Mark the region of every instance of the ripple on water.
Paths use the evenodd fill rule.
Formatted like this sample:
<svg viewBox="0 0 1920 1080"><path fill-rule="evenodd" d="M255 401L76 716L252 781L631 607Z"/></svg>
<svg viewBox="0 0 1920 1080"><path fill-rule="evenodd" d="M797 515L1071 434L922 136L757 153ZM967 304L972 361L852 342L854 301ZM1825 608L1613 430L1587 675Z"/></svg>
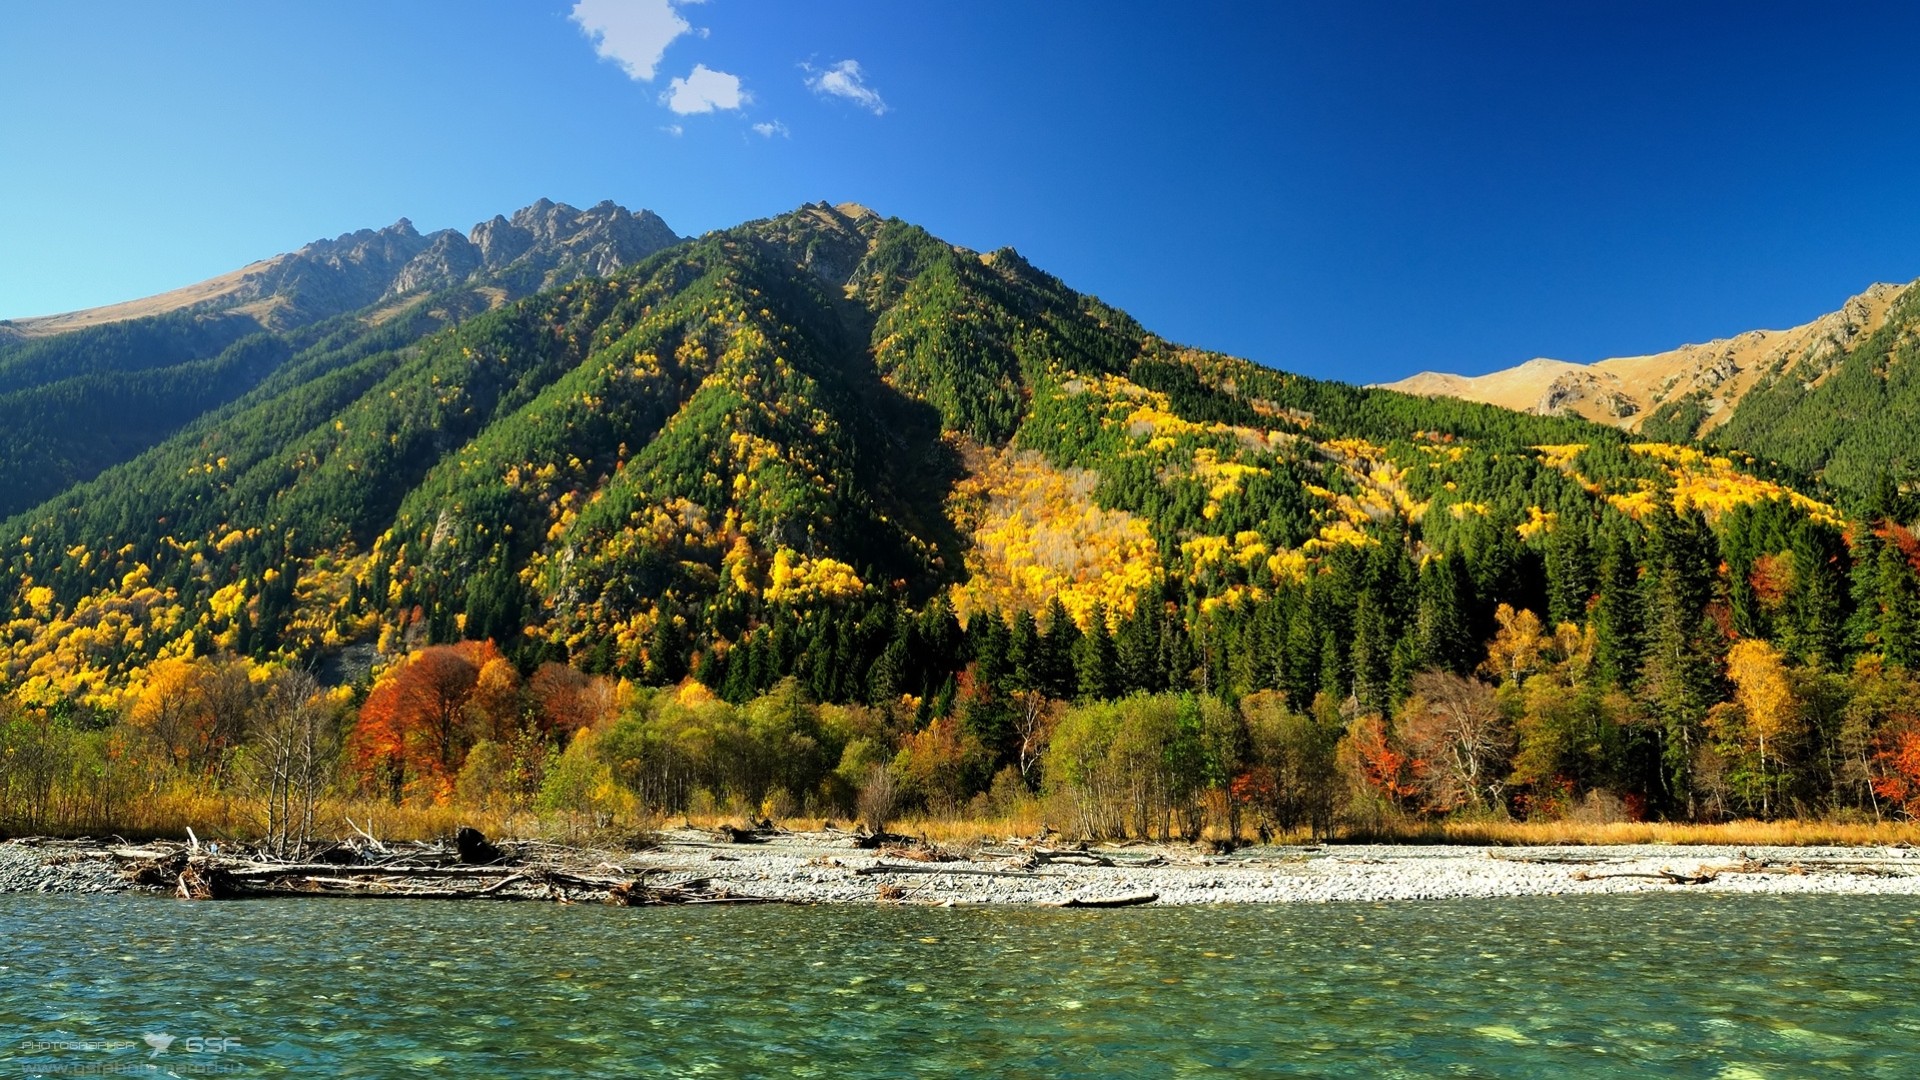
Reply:
<svg viewBox="0 0 1920 1080"><path fill-rule="evenodd" d="M479 1075L508 1078L588 1075L873 1076L986 1073L1017 1077L1197 1075L1215 1071L1349 1076L1678 1074L1729 1077L1825 1074L1907 1076L1920 1013L1906 989L1915 926L1910 897L1650 896L1108 911L839 908L635 909L303 901L193 905L129 896L48 897L0 896L1 1060L29 1075L147 1061L143 1033L239 1037L230 1060L255 1073L325 1064L328 1076Z"/></svg>

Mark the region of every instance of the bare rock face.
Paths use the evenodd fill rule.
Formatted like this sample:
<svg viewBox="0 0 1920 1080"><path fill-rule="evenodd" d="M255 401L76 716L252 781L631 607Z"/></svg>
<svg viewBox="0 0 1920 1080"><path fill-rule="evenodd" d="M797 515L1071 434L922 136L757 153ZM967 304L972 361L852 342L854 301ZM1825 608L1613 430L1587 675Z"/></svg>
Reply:
<svg viewBox="0 0 1920 1080"><path fill-rule="evenodd" d="M187 309L210 316L233 312L268 330L286 330L361 309L465 286L489 286L489 301L522 296L584 276L605 276L681 241L661 218L649 211L630 212L608 200L585 211L543 199L508 216L495 216L468 231L442 230L423 235L405 217L383 229L364 229L312 242L296 250L178 290L127 303L0 324L0 342Z"/></svg>
<svg viewBox="0 0 1920 1080"><path fill-rule="evenodd" d="M1639 404L1626 395L1616 390L1607 390L1599 396L1598 401L1608 415L1617 420L1630 418L1640 411Z"/></svg>
<svg viewBox="0 0 1920 1080"><path fill-rule="evenodd" d="M604 276L681 240L651 211L632 213L607 200L586 211L544 199L507 217L497 216L474 227L467 236L450 229L423 235L405 218L384 229L359 231L311 243L295 252L269 261L217 301L222 309L271 300L268 321L280 328L314 321L381 302L473 284L502 284L510 295L521 295L583 276Z"/></svg>
<svg viewBox="0 0 1920 1080"><path fill-rule="evenodd" d="M1587 372L1569 372L1554 378L1532 411L1541 415L1559 415L1575 402L1582 400L1598 388L1599 378Z"/></svg>
<svg viewBox="0 0 1920 1080"><path fill-rule="evenodd" d="M482 264L489 267L507 266L532 246L533 238L526 228L515 225L503 216L497 215L488 221L475 225L469 237L471 245L476 248Z"/></svg>
<svg viewBox="0 0 1920 1080"><path fill-rule="evenodd" d="M449 233L441 251L428 253L432 261L414 273L396 278L390 293L400 295L421 287L445 288L486 277L504 278L513 289L531 291L583 276L606 276L680 240L662 220L650 211L632 213L607 200L585 211L544 199L516 212L511 218L497 216L474 227L466 238Z"/></svg>
<svg viewBox="0 0 1920 1080"><path fill-rule="evenodd" d="M432 235L429 245L399 270L387 288L385 295L395 295L446 288L465 282L482 270L482 262L477 248L459 233L452 230L445 230Z"/></svg>
<svg viewBox="0 0 1920 1080"><path fill-rule="evenodd" d="M1739 367L1731 355L1725 353L1702 360L1692 375L1692 384L1695 389L1711 390L1732 379L1739 373Z"/></svg>

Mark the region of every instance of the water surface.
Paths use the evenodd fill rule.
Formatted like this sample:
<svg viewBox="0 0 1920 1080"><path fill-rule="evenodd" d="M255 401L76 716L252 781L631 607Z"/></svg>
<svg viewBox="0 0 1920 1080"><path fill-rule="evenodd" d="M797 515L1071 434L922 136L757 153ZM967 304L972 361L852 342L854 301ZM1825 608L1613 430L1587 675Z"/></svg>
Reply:
<svg viewBox="0 0 1920 1080"><path fill-rule="evenodd" d="M1018 1077L1182 1076L1233 1070L1249 1075L1447 1076L1911 1076L1920 1070L1920 1004L1915 1004L1917 913L1913 897L1716 896L1700 894L1096 911L839 907L639 908L341 900L188 903L145 897L0 896L0 1077L72 1075L153 1064L156 1075L569 1077L651 1075L864 1077L973 1074ZM174 1035L162 1054L141 1038Z"/></svg>

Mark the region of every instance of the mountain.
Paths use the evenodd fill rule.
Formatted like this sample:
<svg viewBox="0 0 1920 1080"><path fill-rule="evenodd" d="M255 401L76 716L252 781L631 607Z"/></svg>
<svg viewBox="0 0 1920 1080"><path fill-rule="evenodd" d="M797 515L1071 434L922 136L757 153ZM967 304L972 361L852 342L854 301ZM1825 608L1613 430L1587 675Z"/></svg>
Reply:
<svg viewBox="0 0 1920 1080"><path fill-rule="evenodd" d="M598 275L622 251L576 240L548 246L571 257L529 263L542 221L579 220L550 205L474 231L486 277L449 256L433 272L458 287L341 317L309 345L269 336L283 354L239 392L184 421L178 431L0 524L0 563L8 570L0 680L26 701L110 710L138 691L155 657L240 655L323 667L349 651L394 656L429 643L490 638L526 669L549 660L656 684L691 675L736 701L792 675L823 701L912 702L937 714L976 663L1067 695L1192 688L1387 702L1426 666L1470 670L1505 606L1580 625L1602 601L1706 541L1719 553L1684 565L1722 576L1740 625L1761 627L1795 589L1827 582L1809 570L1784 592L1743 593L1746 568L1796 542L1835 545L1843 514L1748 458L1638 440L1609 425L1324 382L1169 342L1005 249L976 253L857 206L819 204L676 244ZM347 268L405 269L450 240L418 244L403 230L347 237L304 262L284 289L284 311L312 310L322 296L368 297ZM540 291L496 302L480 290L534 287Z"/></svg>
<svg viewBox="0 0 1920 1080"><path fill-rule="evenodd" d="M0 320L13 340L37 338L184 310L201 315L236 313L251 318L260 329L285 329L420 292L487 284L504 275L519 283L523 294L585 274L605 275L680 240L652 211L630 212L607 200L585 211L543 199L506 217L497 216L463 234L451 229L421 235L405 217L383 230L363 230L313 242L301 248L199 283L148 298L57 315Z"/></svg>
<svg viewBox="0 0 1920 1080"><path fill-rule="evenodd" d="M310 350L384 346L581 276L609 274L679 241L661 219L647 210L632 214L608 201L584 211L543 200L508 217L480 223L466 236L450 229L422 235L405 218L386 229L350 232L157 297L59 315L0 321L0 515L14 513L145 449L204 411L233 399Z"/></svg>
<svg viewBox="0 0 1920 1080"><path fill-rule="evenodd" d="M1876 284L1832 313L1785 331L1754 330L1729 338L1646 356L1616 358L1581 364L1543 358L1477 377L1423 372L1382 387L1427 396L1450 396L1543 415L1577 415L1594 421L1683 441L1718 429L1738 413L1742 402L1758 387L1773 385L1791 372L1810 373L1817 382L1859 343L1868 341L1889 322L1911 285Z"/></svg>

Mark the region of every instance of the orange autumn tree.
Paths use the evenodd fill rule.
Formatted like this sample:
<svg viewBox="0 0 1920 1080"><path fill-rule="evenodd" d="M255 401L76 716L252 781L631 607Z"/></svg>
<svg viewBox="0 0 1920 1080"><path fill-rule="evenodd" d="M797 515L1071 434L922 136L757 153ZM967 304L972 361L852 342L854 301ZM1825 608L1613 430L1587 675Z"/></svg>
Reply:
<svg viewBox="0 0 1920 1080"><path fill-rule="evenodd" d="M550 661L542 664L528 681L527 686L531 715L542 735L564 741L575 732L590 726L612 711L613 697L605 681L582 673L568 665Z"/></svg>
<svg viewBox="0 0 1920 1080"><path fill-rule="evenodd" d="M489 715L513 698L502 685L510 677L517 688L517 677L491 641L467 642L425 648L408 655L382 674L362 707L350 744L351 760L365 784L384 789L397 804L412 789L424 789L437 799L446 797L472 742L513 719Z"/></svg>
<svg viewBox="0 0 1920 1080"><path fill-rule="evenodd" d="M1920 817L1920 719L1903 715L1885 728L1874 740L1873 766L1871 784L1876 795L1891 801L1910 818Z"/></svg>
<svg viewBox="0 0 1920 1080"><path fill-rule="evenodd" d="M1337 757L1342 771L1359 781L1364 790L1378 797L1388 806L1401 807L1419 792L1418 773L1424 766L1393 739L1390 725L1378 714L1362 713L1350 722L1346 737L1340 741Z"/></svg>

